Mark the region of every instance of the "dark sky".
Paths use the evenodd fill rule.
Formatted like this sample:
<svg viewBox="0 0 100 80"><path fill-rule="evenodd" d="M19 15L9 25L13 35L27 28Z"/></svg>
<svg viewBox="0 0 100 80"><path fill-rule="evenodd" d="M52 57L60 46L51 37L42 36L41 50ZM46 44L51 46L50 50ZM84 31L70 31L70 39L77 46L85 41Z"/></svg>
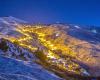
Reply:
<svg viewBox="0 0 100 80"><path fill-rule="evenodd" d="M96 25L100 26L100 0L0 0L0 16L11 16L19 18L27 21L41 23L53 23L57 22L66 23L70 23L86 25Z"/></svg>

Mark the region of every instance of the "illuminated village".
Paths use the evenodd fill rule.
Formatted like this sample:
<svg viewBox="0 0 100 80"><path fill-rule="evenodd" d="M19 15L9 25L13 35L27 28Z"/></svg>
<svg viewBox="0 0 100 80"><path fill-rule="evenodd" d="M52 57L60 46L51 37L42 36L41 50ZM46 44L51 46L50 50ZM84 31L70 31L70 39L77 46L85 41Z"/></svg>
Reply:
<svg viewBox="0 0 100 80"><path fill-rule="evenodd" d="M89 77L93 76L88 70L85 66L84 68L84 64L86 64L89 66L91 66L91 64L95 63L95 58L93 58L87 54L91 53L92 47L90 43L84 40L80 40L69 35L68 34L65 30L69 30L70 28L69 26L65 26L61 25L60 26L56 25L44 25L40 24L34 25L22 24L18 24L13 28L12 27L11 32L14 31L14 34L10 34L9 31L7 34L3 34L1 33L0 37L3 38L1 41L0 45L2 45L0 48L3 49L6 44L6 42L9 47L9 50L6 50L6 56L9 56L15 59L15 58L19 60L30 61L37 64L41 65L43 68L56 74L62 78L70 80L70 79L74 80L77 80L77 78L80 78L80 80L83 80ZM35 55L36 59L33 57L31 56L34 55ZM96 46L99 50L99 46L97 45ZM5 44L2 44L3 43ZM87 52L89 53L86 53ZM76 79L75 78L76 76Z"/></svg>
<svg viewBox="0 0 100 80"><path fill-rule="evenodd" d="M58 72L61 70L63 71L61 72L66 72L66 71L70 73L81 75L84 75L84 71L85 72L87 71L84 69L79 65L73 61L72 62L72 58L78 59L78 57L74 54L76 53L72 51L74 50L72 50L66 45L65 45L63 40L61 40L63 39L61 38L66 39L65 35L67 35L63 32L59 31L57 27L48 26L38 25L31 26L29 25L19 25L15 30L22 34L23 35L16 38L12 37L10 39L10 35L8 39L12 42L18 44L18 45L30 50L34 54L40 58L40 59L40 63L51 70L54 70L52 71L57 70L58 70ZM50 64L48 65L43 64L44 62L44 60L47 64ZM38 52L36 51L40 51L40 55L39 52L37 53L34 52ZM52 37L52 36L55 38L54 40ZM50 66L52 68L49 68ZM39 57L43 57L41 58ZM57 68L58 66L58 69ZM53 69L55 70L52 69L55 68Z"/></svg>

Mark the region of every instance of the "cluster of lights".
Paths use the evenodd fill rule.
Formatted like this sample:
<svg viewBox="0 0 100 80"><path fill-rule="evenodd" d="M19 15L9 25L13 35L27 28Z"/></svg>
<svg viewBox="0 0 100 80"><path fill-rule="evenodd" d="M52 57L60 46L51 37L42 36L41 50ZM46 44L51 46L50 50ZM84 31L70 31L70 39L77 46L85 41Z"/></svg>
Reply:
<svg viewBox="0 0 100 80"><path fill-rule="evenodd" d="M66 61L66 60L60 58L60 56L54 53L53 50L55 50L59 49L63 51L72 56L73 56L73 53L72 52L70 53L71 50L67 47L63 45L56 45L49 40L46 40L46 36L48 35L43 32L42 32L38 30L44 27L40 26L23 26L25 27L21 26L19 26L16 28L16 32L17 31L24 35L24 37L21 36L19 39L13 38L9 38L9 40L13 42L17 40L17 42L18 42L20 46L30 49L32 51L39 49L35 47L30 44L24 43L24 42L28 40L32 40L33 38L33 36L29 34L32 33L33 33L37 35L39 37L37 37L41 44L43 44L47 49L48 47L48 54L46 54L47 56L48 59L49 57L51 64L54 64L61 68L62 68L69 71L73 71L74 72L73 68L76 67L78 67L78 65L74 63L73 64L69 64L69 66Z"/></svg>

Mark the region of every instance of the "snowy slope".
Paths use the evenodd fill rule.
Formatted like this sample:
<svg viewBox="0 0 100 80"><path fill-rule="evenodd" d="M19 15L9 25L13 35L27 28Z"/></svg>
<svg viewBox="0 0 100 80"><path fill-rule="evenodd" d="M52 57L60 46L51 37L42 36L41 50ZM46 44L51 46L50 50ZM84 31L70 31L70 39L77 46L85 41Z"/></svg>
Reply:
<svg viewBox="0 0 100 80"><path fill-rule="evenodd" d="M2 38L1 40L0 38L0 52L1 50L0 55L8 56L6 57L11 57L17 59L29 61L34 61L36 58L34 54L28 51L28 50L21 47L8 41L8 40Z"/></svg>
<svg viewBox="0 0 100 80"><path fill-rule="evenodd" d="M21 61L5 57L1 56L0 57L0 80L48 80L46 79L51 80L63 80L52 73L50 72L49 72L41 67L42 66L35 64L37 63L25 62Z"/></svg>
<svg viewBox="0 0 100 80"><path fill-rule="evenodd" d="M0 18L0 22L2 22L8 25L17 25L19 23L29 23L23 20L21 20L17 18L10 16L8 17L2 17Z"/></svg>
<svg viewBox="0 0 100 80"><path fill-rule="evenodd" d="M62 79L58 77L52 73L46 70L41 66L33 62L33 61L37 60L37 59L34 54L28 51L28 50L21 47L8 41L9 40L1 39L0 40L0 79L5 80L12 80L10 79L15 80L47 80L48 77L49 79L50 80L60 80ZM6 57L3 57L4 56Z"/></svg>
<svg viewBox="0 0 100 80"><path fill-rule="evenodd" d="M15 37L17 36L15 35L19 35L18 31L17 33L15 29L18 24L27 24L28 22L21 20L11 16L8 17L0 17L0 36L1 34L4 35L11 35Z"/></svg>

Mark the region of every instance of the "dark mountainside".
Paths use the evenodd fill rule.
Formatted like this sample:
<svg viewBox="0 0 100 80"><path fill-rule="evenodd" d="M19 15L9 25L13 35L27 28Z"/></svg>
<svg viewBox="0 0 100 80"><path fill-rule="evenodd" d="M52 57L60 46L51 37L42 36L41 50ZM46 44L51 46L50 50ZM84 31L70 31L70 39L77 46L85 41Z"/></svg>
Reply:
<svg viewBox="0 0 100 80"><path fill-rule="evenodd" d="M1 17L0 20L0 79L3 80L90 80L94 79L95 80L99 80L100 74L100 27L92 26L83 26L71 24L51 24L47 25L39 24L31 24L25 21L11 17Z"/></svg>

